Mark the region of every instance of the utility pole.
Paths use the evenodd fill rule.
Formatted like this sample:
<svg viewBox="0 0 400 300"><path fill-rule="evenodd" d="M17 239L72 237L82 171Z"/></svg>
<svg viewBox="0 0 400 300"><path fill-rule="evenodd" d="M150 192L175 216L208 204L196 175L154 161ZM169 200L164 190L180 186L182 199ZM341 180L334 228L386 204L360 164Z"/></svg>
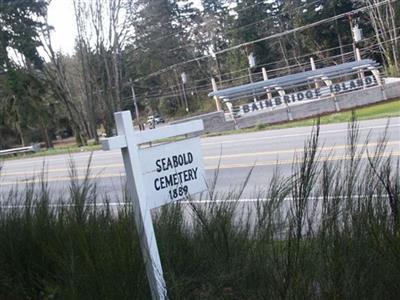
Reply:
<svg viewBox="0 0 400 300"><path fill-rule="evenodd" d="M310 57L310 62L311 68L312 70L316 70L317 69L316 66L315 62L313 57ZM317 79L314 79L315 87L317 89L321 87L320 84L319 79L315 78Z"/></svg>
<svg viewBox="0 0 400 300"><path fill-rule="evenodd" d="M353 53L354 55L355 61L356 59L356 47L353 34L353 20L352 15L351 13L347 15L350 27L352 38Z"/></svg>
<svg viewBox="0 0 400 300"><path fill-rule="evenodd" d="M262 67L262 70L263 80L266 81L268 80L268 77L267 72L265 67ZM268 88L266 89L267 93L267 99L270 100L272 99L272 95L271 91Z"/></svg>
<svg viewBox="0 0 400 300"><path fill-rule="evenodd" d="M353 24L353 21L352 14L349 14L348 17L350 25L351 35L352 35L353 47L355 61L359 61L362 59L360 50L357 47L357 43L359 43L362 39L362 31L357 23ZM362 79L366 78L365 77L364 72L360 71L358 73L358 77Z"/></svg>
<svg viewBox="0 0 400 300"><path fill-rule="evenodd" d="M222 88L222 80L221 69L219 61L217 57L217 54L213 51L211 51L211 56L215 61L217 74L219 87Z"/></svg>
<svg viewBox="0 0 400 300"><path fill-rule="evenodd" d="M129 79L130 85L132 95L133 103L134 101L135 113L136 119L139 123L139 111L137 103L137 101L135 93L133 84L132 79Z"/></svg>
<svg viewBox="0 0 400 300"><path fill-rule="evenodd" d="M139 119L140 115L139 110L137 103L136 93L135 95L135 93L132 79L131 78L129 79L132 96L133 101L134 103L135 113L135 117L138 127L139 125L139 130L144 130L144 125L142 124L141 123Z"/></svg>
<svg viewBox="0 0 400 300"><path fill-rule="evenodd" d="M351 14L347 14L348 18L351 32L352 38L352 42L354 55L355 61L360 60L360 58L357 52L357 43L361 41L362 39L362 30L360 29L358 24L353 24L353 15Z"/></svg>
<svg viewBox="0 0 400 300"><path fill-rule="evenodd" d="M216 102L216 107L217 111L222 111L221 105L220 101L217 96L214 96L215 104ZM212 77L211 76L211 80L213 91L213 92L217 92L218 90L216 82L214 78Z"/></svg>

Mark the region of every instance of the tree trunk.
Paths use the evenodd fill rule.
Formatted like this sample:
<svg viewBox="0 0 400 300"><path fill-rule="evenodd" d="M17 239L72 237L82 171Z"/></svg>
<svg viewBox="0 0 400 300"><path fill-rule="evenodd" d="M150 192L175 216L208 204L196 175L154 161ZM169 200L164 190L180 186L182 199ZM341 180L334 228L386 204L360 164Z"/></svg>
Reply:
<svg viewBox="0 0 400 300"><path fill-rule="evenodd" d="M46 127L45 123L41 117L40 120L42 134L42 138L44 139L46 146L46 148L53 148L53 144L51 138L50 138L47 126Z"/></svg>

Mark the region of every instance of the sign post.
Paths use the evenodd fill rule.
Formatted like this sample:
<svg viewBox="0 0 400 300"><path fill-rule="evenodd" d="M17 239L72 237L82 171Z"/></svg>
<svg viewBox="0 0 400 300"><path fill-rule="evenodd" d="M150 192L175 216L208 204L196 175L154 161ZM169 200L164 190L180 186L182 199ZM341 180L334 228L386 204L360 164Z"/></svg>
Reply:
<svg viewBox="0 0 400 300"><path fill-rule="evenodd" d="M151 216L151 209L169 202L184 198L189 194L194 194L206 190L204 167L199 138L188 139L178 142L141 149L140 145L160 139L202 131L204 127L201 120L184 123L148 131L134 132L130 111L116 112L115 117L118 136L102 140L102 146L103 150L121 149L126 173L128 193L133 202L134 216L142 253L144 257L145 266L151 292L152 299L157 300L167 299L167 291Z"/></svg>

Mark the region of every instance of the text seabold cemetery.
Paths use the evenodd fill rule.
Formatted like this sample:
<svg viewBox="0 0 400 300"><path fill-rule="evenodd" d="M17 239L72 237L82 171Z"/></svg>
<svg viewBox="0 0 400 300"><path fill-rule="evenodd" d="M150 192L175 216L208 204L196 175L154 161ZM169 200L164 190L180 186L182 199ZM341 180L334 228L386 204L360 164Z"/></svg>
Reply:
<svg viewBox="0 0 400 300"><path fill-rule="evenodd" d="M187 195L192 195L194 194L206 190L204 166L202 162L202 153L200 145L200 141L198 137L172 143L165 145L151 147L147 149L142 149L140 153L141 159L144 162L143 167L144 184L146 185L146 193L149 201L156 201L161 205L168 202L183 198Z"/></svg>
<svg viewBox="0 0 400 300"><path fill-rule="evenodd" d="M157 159L155 163L156 167L156 171L159 173L163 171L174 171L168 174L154 179L154 187L156 191L158 191L172 187L179 187L176 189L170 189L169 192L170 199L172 200L189 192L188 187L186 184L187 182L195 180L198 178L198 167L190 167L193 163L193 155L191 152L187 152L169 157L165 157L160 159ZM189 168L183 170L178 172L174 172L179 167L184 167L189 166Z"/></svg>

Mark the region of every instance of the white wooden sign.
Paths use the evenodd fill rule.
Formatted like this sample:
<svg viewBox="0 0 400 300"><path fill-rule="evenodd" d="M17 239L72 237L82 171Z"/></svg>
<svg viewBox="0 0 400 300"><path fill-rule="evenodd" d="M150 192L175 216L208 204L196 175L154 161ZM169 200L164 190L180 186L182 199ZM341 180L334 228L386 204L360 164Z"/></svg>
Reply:
<svg viewBox="0 0 400 300"><path fill-rule="evenodd" d="M134 132L131 115L129 111L114 113L115 117L118 136L102 140L102 146L103 150L121 149L125 167L128 192L133 202L135 221L139 236L141 248L144 258L147 275L153 299L167 299L166 287L151 216L151 209L169 202L184 198L188 195L206 190L204 166L199 137L152 147L144 148L140 145L162 139L199 132L204 129L203 122L199 120L188 122L148 131Z"/></svg>
<svg viewBox="0 0 400 300"><path fill-rule="evenodd" d="M178 200L186 197L206 190L204 165L202 151L200 145L200 138L197 137L163 145L151 147L139 150L140 160L143 162L142 169L147 200L151 207L157 207L172 201Z"/></svg>

